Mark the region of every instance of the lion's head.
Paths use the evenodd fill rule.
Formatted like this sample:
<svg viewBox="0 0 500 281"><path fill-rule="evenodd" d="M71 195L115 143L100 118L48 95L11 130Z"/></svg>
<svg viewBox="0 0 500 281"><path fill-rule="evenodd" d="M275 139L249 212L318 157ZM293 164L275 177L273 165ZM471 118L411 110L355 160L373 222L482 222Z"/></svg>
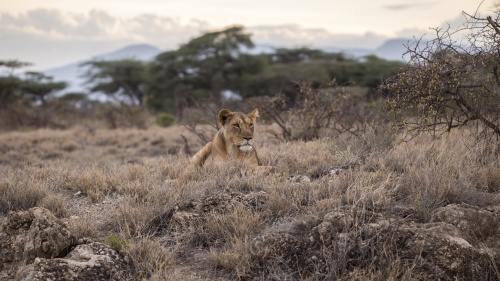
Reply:
<svg viewBox="0 0 500 281"><path fill-rule="evenodd" d="M243 152L251 152L254 148L254 127L257 117L259 117L258 110L254 109L251 113L247 114L239 112L232 112L227 109L221 109L218 114L218 118L223 128L223 134L226 139L230 142L235 145Z"/></svg>

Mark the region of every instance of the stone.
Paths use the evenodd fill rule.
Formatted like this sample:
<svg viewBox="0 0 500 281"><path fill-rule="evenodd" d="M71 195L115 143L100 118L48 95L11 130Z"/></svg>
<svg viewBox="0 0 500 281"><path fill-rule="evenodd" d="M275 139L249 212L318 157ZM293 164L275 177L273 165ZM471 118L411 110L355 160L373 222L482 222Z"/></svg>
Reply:
<svg viewBox="0 0 500 281"><path fill-rule="evenodd" d="M403 217L391 217L394 213L385 214L369 211L352 206L346 206L320 216L311 216L309 224L302 219L291 223L299 225L307 225L301 233L292 230L297 228L287 223L282 226L277 226L271 231L265 231L253 240L252 252L266 264L275 264L284 268L296 268L301 276L331 276L331 265L340 262L353 273L374 270L384 271L395 263L405 262L412 270L408 273L412 280L493 280L498 277L496 269L500 267L500 253L497 249L500 245L500 232L498 228L500 212L466 205L449 205L433 211L431 222L422 224L417 223L402 213Z"/></svg>
<svg viewBox="0 0 500 281"><path fill-rule="evenodd" d="M37 257L52 258L65 254L68 250L76 241L75 237L70 233L66 226L59 220L48 210L44 208L32 208L27 211L10 212L1 228L0 239L0 270L14 263L32 263Z"/></svg>
<svg viewBox="0 0 500 281"><path fill-rule="evenodd" d="M122 256L107 245L87 239L77 240L73 234L68 230L67 226L58 219L48 209L35 207L25 211L9 212L1 227L0 238L0 280L21 280L25 281L50 280L67 281L88 280L129 280L129 270L127 264Z"/></svg>
<svg viewBox="0 0 500 281"><path fill-rule="evenodd" d="M117 252L106 245L98 242L89 242L91 243L79 245L67 255L63 258L49 259L41 258L37 258L34 263L25 268L21 273L20 281L35 281L50 280L67 281L118 280L129 280L130 278L125 261Z"/></svg>

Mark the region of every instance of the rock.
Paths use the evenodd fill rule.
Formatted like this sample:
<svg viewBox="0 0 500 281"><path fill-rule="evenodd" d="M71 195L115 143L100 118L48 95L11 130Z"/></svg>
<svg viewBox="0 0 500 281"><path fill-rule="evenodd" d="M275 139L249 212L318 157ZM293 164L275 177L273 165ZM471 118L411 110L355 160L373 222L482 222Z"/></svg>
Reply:
<svg viewBox="0 0 500 281"><path fill-rule="evenodd" d="M465 204L456 205L455 203L438 209L434 212L431 218L431 222L442 222L450 224L459 229L466 239L476 246L484 245L494 250L500 255L500 212L495 212L495 210L481 209L478 207Z"/></svg>
<svg viewBox="0 0 500 281"><path fill-rule="evenodd" d="M26 211L9 212L1 227L0 238L0 280L110 280L124 280L128 272L126 262L118 253L106 245L86 239L77 240L70 232L65 225L48 210L43 208L32 208Z"/></svg>
<svg viewBox="0 0 500 281"><path fill-rule="evenodd" d="M289 182L296 183L309 183L311 182L311 178L307 176L303 175L292 175L287 178L287 179Z"/></svg>
<svg viewBox="0 0 500 281"><path fill-rule="evenodd" d="M71 234L65 225L52 214L49 210L42 208L33 208L26 211L10 212L1 228L0 239L0 271L12 264L23 263L30 264L38 257L47 258L52 258L66 254L68 250L76 241L75 237Z"/></svg>
<svg viewBox="0 0 500 281"><path fill-rule="evenodd" d="M341 166L343 167L334 167L329 170L328 175L331 176L339 175L340 173L348 170L348 167L347 167Z"/></svg>
<svg viewBox="0 0 500 281"><path fill-rule="evenodd" d="M500 267L500 232L498 226L500 219L500 212L464 205L448 205L433 212L431 222L423 224L418 223L404 216L399 218L349 206L338 209L319 217L310 216L309 222L298 221L286 224L264 232L253 240L252 249L256 259L264 259L263 263L295 269L302 278L309 275L319 278L333 279L335 264L342 264L342 268L349 268L351 273L368 272L373 271L384 272L396 264L403 262L408 266L408 271L404 273L413 280L492 280L498 277L496 269ZM297 225L306 225L301 232L294 231Z"/></svg>
<svg viewBox="0 0 500 281"><path fill-rule="evenodd" d="M233 191L225 190L225 191L207 195L200 199L196 199L180 204L174 208L170 209L159 215L149 222L143 231L147 231L153 234L165 234L167 229L180 231L194 225L198 225L204 220L206 215L210 213L225 213L232 210L237 206L241 206L247 209L254 211L260 210L264 205L268 198L268 194L262 191L258 192L252 192L245 194Z"/></svg>
<svg viewBox="0 0 500 281"><path fill-rule="evenodd" d="M117 252L106 245L96 242L89 242L91 243L79 245L65 257L53 259L37 258L33 264L25 268L22 272L19 280L24 281L34 281L51 280L66 281L116 280L127 280L127 269L125 261Z"/></svg>

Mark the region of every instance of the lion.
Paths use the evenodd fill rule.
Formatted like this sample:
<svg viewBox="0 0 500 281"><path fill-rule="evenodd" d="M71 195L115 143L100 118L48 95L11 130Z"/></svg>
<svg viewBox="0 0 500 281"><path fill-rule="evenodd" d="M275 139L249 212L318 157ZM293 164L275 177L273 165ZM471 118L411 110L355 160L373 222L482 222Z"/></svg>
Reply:
<svg viewBox="0 0 500 281"><path fill-rule="evenodd" d="M258 108L247 114L240 112L233 112L228 109L221 109L218 114L218 119L222 127L215 135L212 142L209 142L191 158L190 164L201 167L206 163L224 163L230 160L235 160L253 166L261 166L254 143L254 131L256 120L259 115Z"/></svg>
<svg viewBox="0 0 500 281"><path fill-rule="evenodd" d="M256 120L259 115L258 108L247 114L240 112L233 112L228 109L221 109L218 114L218 120L222 127L215 135L212 141L208 143L195 154L190 160L189 164L178 179L166 181L178 184L187 180L197 173L197 168L207 165L218 165L227 163L233 161L243 164L251 170L261 173L267 173L273 170L273 166L262 166L255 147L254 131Z"/></svg>

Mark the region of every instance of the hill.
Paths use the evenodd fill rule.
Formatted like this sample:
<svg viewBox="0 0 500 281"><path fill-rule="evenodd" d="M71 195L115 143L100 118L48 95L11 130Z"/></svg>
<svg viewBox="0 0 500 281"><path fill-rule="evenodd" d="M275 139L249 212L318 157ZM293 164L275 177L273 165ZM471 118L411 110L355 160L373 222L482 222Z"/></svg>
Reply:
<svg viewBox="0 0 500 281"><path fill-rule="evenodd" d="M377 48L375 49L374 54L379 57L389 60L403 60L408 61L408 57L403 55L406 51L406 47L404 46L408 45L409 39L391 39L393 40L388 40L383 44Z"/></svg>
<svg viewBox="0 0 500 281"><path fill-rule="evenodd" d="M114 51L96 56L89 59L71 63L60 67L49 69L43 72L46 74L53 77L55 81L64 81L68 83L68 88L63 91L64 93L73 92L81 92L85 91L84 85L85 80L82 76L86 69L85 67L81 67L81 64L87 61L94 60L108 60L131 59L136 59L144 61L152 60L155 56L161 52L161 50L151 45L143 44L139 45L130 45Z"/></svg>

